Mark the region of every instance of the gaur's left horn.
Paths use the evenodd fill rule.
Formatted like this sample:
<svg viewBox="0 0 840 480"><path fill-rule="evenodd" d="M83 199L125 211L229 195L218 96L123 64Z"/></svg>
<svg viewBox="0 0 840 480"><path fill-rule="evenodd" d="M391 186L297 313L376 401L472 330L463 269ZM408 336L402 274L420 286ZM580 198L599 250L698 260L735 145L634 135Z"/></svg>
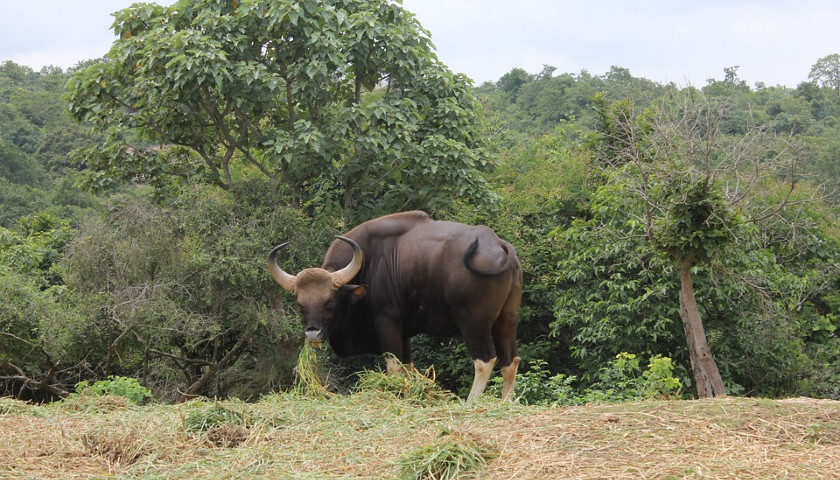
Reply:
<svg viewBox="0 0 840 480"><path fill-rule="evenodd" d="M349 244L353 249L353 257L350 263L345 267L337 271L332 274L333 284L339 287L343 286L350 282L356 275L362 267L363 259L363 254L360 246L356 242L349 238L341 236L335 237Z"/></svg>

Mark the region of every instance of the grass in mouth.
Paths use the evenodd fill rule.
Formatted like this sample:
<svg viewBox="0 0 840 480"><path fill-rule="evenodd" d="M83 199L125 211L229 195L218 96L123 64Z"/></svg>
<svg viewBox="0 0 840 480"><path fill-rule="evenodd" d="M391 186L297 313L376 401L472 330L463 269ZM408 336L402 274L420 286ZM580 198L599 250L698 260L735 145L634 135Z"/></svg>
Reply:
<svg viewBox="0 0 840 480"><path fill-rule="evenodd" d="M296 368L296 378L292 389L295 394L315 398L327 398L332 395L324 384L322 378L320 364L318 357L318 353L316 349L321 347L315 347L309 342L305 342L299 355L298 362Z"/></svg>

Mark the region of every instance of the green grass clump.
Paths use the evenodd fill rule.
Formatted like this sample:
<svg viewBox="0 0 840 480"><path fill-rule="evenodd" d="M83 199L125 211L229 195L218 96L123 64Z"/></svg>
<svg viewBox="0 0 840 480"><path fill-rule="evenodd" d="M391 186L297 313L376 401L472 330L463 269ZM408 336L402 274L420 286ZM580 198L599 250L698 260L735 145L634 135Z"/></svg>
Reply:
<svg viewBox="0 0 840 480"><path fill-rule="evenodd" d="M424 373L409 367L404 367L402 372L394 376L381 371L367 370L360 373L356 388L357 392L383 392L408 401L416 405L424 405L437 403L443 401L449 401L455 398L453 394L439 387L434 381L435 373L431 367Z"/></svg>
<svg viewBox="0 0 840 480"><path fill-rule="evenodd" d="M466 436L455 433L444 433L433 442L414 449L399 460L400 473L399 480L439 480L476 478L489 461L499 457L499 451L495 448L480 444Z"/></svg>
<svg viewBox="0 0 840 480"><path fill-rule="evenodd" d="M184 427L187 432L194 433L204 432L223 425L241 425L245 422L242 413L226 408L219 403L200 407L189 412L184 421Z"/></svg>
<svg viewBox="0 0 840 480"><path fill-rule="evenodd" d="M218 402L211 405L203 406L193 410L183 419L184 429L189 433L213 446L228 448L235 447L246 441L250 435L249 423L243 413L225 407Z"/></svg>

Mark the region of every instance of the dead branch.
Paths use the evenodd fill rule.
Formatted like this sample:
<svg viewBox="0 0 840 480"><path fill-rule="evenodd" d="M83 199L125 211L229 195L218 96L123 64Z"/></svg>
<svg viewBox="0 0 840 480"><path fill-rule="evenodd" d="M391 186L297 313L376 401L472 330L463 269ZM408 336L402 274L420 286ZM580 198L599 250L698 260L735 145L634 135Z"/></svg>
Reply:
<svg viewBox="0 0 840 480"><path fill-rule="evenodd" d="M239 340L218 363L211 365L205 373L195 382L186 389L178 399L178 403L182 403L194 397L215 377L218 372L238 356L239 350L250 340L253 333L257 327L257 322L252 322L247 329L242 335Z"/></svg>

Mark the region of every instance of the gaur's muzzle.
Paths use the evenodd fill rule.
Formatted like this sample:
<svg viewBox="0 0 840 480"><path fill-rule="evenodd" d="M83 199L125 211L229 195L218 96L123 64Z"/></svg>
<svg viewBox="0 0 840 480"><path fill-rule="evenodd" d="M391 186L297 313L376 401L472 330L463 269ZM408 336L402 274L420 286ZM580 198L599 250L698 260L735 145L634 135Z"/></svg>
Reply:
<svg viewBox="0 0 840 480"><path fill-rule="evenodd" d="M317 327L307 327L305 330L305 337L306 341L316 345L323 343L324 339L323 330Z"/></svg>

